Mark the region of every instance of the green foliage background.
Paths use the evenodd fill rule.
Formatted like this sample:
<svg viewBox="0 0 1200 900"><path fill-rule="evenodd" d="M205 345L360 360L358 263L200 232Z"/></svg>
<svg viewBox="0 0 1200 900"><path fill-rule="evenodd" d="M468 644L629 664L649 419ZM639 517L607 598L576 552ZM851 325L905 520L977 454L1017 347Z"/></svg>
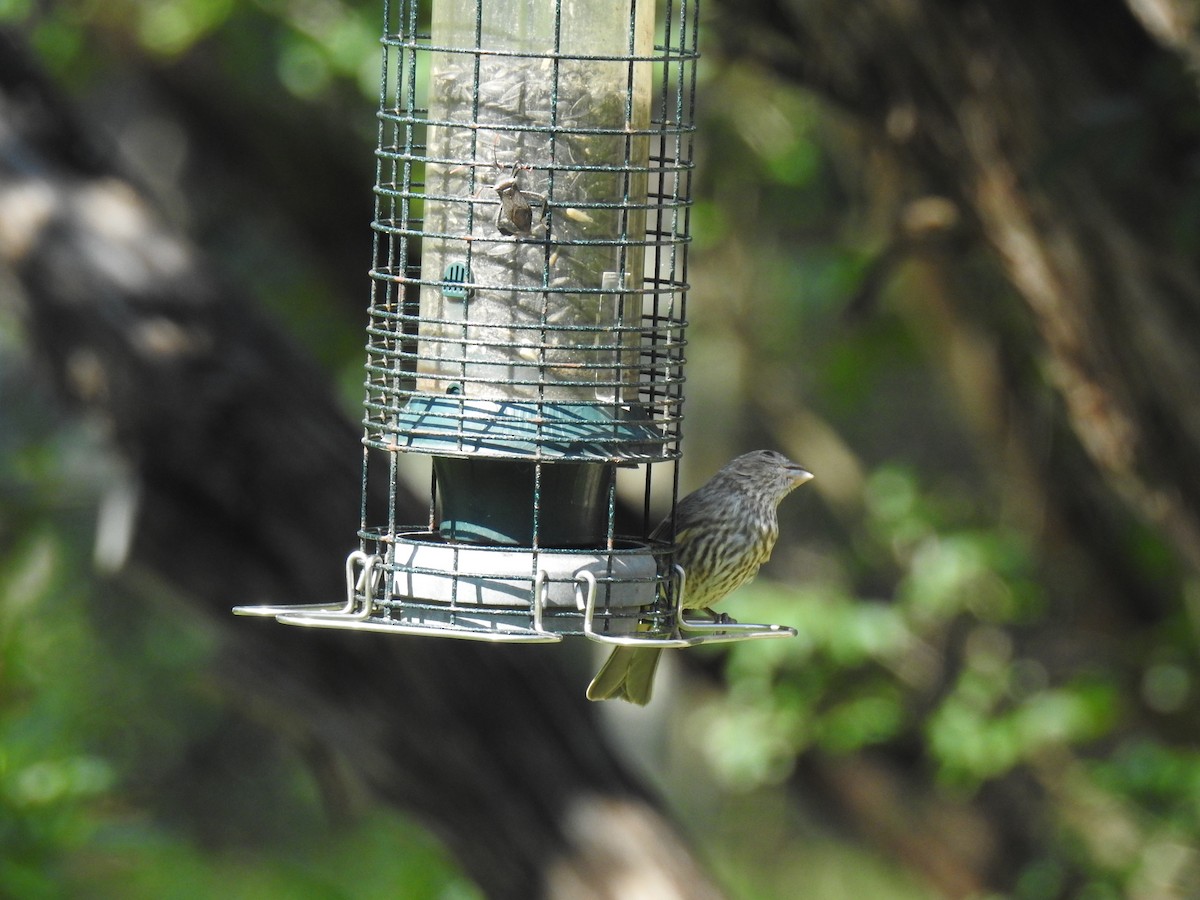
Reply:
<svg viewBox="0 0 1200 900"><path fill-rule="evenodd" d="M1002 784L1026 783L1039 797L1034 860L1017 877L1017 897L1194 896L1200 888L1200 755L1194 747L1200 586L1147 530L1129 521L1120 553L1137 561L1149 603L1166 598L1178 613L1140 632L1116 636L1088 608L1097 575L1040 521L1037 490L1001 463L1001 419L986 389L989 336L947 328L947 298L983 319L1016 316L1013 300L987 258L958 260L959 281L947 287L921 262L899 264L879 286L872 280L892 238L904 182L845 119L815 99L744 66L706 58L701 68L685 480L694 485L737 451L774 445L806 461L819 479L783 507L783 539L768 569L728 605L739 619L793 624L801 637L694 653L728 685L688 683L690 702L640 728L659 780L735 896L780 897L801 878L818 897L931 897L913 861L826 822L804 794L813 774L859 758L887 757L930 788L918 801L875 799L895 831L930 823ZM393 895L457 898L475 893L419 828L383 811L332 830L301 759L278 738L229 712L204 676L212 639L169 608L133 602L92 571L94 511L116 469L98 436L57 416L30 388L15 319L0 320L4 428L0 429L0 895L27 897L359 897ZM377 2L233 0L0 0L0 21L25 28L51 72L80 99L110 103L138 79L203 70L234 109L261 111L263 134L246 133L241 143L284 165L268 131L274 116L304 120L362 173L361 266L344 274L290 248L305 226L231 201L239 183L228 158L202 171L168 117L124 134L178 151L177 166L146 170L172 216L207 247L232 280L243 282L337 375L352 410L359 397L380 10ZM1036 350L1000 348L1036 374ZM1047 424L1057 402L1045 391Z"/></svg>

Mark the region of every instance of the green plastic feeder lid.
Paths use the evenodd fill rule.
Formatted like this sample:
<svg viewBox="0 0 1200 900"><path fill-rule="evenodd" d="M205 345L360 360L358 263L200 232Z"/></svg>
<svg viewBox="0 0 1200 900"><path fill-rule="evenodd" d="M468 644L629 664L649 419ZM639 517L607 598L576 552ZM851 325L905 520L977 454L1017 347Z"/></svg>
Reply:
<svg viewBox="0 0 1200 900"><path fill-rule="evenodd" d="M413 396L396 417L396 443L399 447L442 456L484 456L527 459L532 458L593 461L662 459L667 435L647 422L642 409L622 406L473 399L451 396Z"/></svg>

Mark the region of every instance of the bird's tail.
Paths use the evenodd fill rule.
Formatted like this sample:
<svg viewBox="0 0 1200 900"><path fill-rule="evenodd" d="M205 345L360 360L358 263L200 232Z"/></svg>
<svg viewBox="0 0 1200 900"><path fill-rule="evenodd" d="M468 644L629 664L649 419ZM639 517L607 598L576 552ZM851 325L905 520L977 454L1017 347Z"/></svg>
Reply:
<svg viewBox="0 0 1200 900"><path fill-rule="evenodd" d="M590 700L621 699L640 705L646 705L651 697L655 673L661 652L661 648L628 646L616 646L588 687L587 696Z"/></svg>

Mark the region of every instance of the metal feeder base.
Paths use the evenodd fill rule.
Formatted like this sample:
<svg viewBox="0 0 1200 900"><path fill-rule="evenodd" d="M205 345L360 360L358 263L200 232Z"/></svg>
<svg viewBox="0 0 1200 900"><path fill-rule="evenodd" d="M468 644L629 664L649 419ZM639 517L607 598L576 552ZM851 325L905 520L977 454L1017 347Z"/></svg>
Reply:
<svg viewBox="0 0 1200 900"><path fill-rule="evenodd" d="M234 608L236 614L272 617L285 624L512 642L556 642L567 634L582 634L599 624L611 634L636 633L645 608L653 605L661 590L657 559L646 544L628 542L612 551L548 549L544 550L449 543L433 532L409 532L389 541L388 563L357 550L347 558L347 602L340 606L246 606Z"/></svg>
<svg viewBox="0 0 1200 900"><path fill-rule="evenodd" d="M234 614L271 617L288 625L443 637L494 642L539 643L558 642L567 634L580 634L600 643L682 648L699 644L795 636L796 630L787 626L740 623L724 615L716 620L698 619L677 604L670 625L646 626L646 610L654 604L661 586L656 557L647 546L631 542L617 551L529 550L444 543L436 533L412 532L388 541L396 548L389 583L383 584L385 567L378 556L354 550L346 561L347 600L343 605L239 606ZM676 565L677 597L684 597L685 572ZM536 560L537 575L529 577Z"/></svg>

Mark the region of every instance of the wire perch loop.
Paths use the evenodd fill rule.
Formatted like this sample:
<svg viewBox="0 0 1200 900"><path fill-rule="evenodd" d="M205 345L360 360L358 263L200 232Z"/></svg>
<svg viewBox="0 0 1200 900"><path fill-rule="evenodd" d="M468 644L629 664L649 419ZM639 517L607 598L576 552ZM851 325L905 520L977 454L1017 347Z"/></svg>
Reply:
<svg viewBox="0 0 1200 900"><path fill-rule="evenodd" d="M518 0L385 0L371 291L365 365L362 510L358 548L347 557L347 598L341 605L238 607L240 614L274 617L285 624L509 642L550 642L575 633L599 641L686 646L704 641L782 635L780 628L688 620L681 605L683 582L670 545L649 538L666 502L678 495L697 48L697 0L557 0L537 5ZM413 474L429 488L426 521L414 523L409 491Z"/></svg>

